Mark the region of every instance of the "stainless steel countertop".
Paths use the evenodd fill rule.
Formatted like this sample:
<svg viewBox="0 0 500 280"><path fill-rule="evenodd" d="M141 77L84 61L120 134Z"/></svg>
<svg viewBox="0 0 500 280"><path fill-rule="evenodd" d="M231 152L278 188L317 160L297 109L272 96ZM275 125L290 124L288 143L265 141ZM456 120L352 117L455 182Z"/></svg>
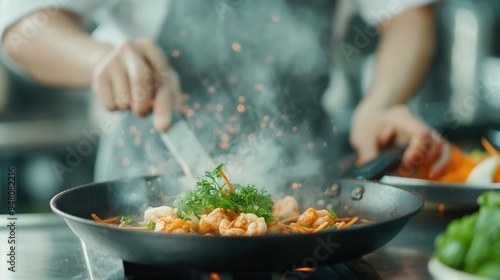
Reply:
<svg viewBox="0 0 500 280"><path fill-rule="evenodd" d="M85 255L88 251L84 250L80 241L71 231L61 219L53 214L25 214L17 215L16 228L16 273L9 272L4 264L6 263L8 225L6 215L1 216L0 239L0 279L91 279L87 268ZM448 221L462 216L466 212L450 211L441 212L433 210L423 210L412 218L406 226L396 237L383 247L363 257L376 271L384 279L431 279L427 269L427 263L432 255L435 236L444 230ZM111 271L107 269L103 269L108 275L119 275L121 271ZM105 258L107 262L113 262L102 256L98 263L102 265Z"/></svg>

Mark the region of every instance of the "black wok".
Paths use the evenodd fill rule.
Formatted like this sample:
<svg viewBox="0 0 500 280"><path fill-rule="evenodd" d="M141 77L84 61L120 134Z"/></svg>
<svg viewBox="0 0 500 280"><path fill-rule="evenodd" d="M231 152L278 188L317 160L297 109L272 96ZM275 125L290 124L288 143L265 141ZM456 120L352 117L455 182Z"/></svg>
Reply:
<svg viewBox="0 0 500 280"><path fill-rule="evenodd" d="M302 211L311 206L317 208L332 208L342 217L358 216L376 222L348 228L338 231L325 231L314 234L277 234L253 237L232 237L164 234L151 232L122 229L94 222L91 217L91 213L96 213L99 217L104 218L120 215L134 215L140 217L147 206L155 206L169 204L182 191L178 185L164 177L141 177L79 186L59 193L51 201L51 208L58 215L62 217L76 235L92 247L101 252L134 263L168 267L179 270L226 271L264 271L275 270L288 271L295 267L307 266L311 267L354 259L374 250L384 245L399 233L411 216L417 213L425 203L418 194L404 189L374 182L346 179L311 179L302 181L302 188L291 189L291 194L297 198Z"/></svg>

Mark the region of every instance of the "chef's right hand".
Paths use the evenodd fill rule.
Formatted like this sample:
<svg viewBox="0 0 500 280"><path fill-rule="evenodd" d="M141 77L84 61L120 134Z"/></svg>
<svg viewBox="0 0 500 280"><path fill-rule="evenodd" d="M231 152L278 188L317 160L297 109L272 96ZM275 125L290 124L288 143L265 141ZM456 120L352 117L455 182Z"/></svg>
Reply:
<svg viewBox="0 0 500 280"><path fill-rule="evenodd" d="M152 109L155 129L166 131L170 124L172 111L178 108L180 104L180 85L178 76L161 50L151 39L140 39L122 43L107 53L95 68L92 77L92 89L106 108L112 111L119 110L130 110L138 116L146 116Z"/></svg>

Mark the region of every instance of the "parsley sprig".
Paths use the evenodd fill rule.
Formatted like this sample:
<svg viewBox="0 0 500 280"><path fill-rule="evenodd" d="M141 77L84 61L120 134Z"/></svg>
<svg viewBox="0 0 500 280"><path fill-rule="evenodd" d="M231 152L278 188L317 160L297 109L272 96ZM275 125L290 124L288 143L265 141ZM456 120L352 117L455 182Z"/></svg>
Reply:
<svg viewBox="0 0 500 280"><path fill-rule="evenodd" d="M196 187L191 191L183 194L174 201L174 207L177 208L177 214L182 218L186 220L193 214L199 219L206 210L211 211L217 208L222 208L228 211L232 211L236 213L252 213L263 218L269 223L274 221L272 214L274 204L269 194L264 190L259 190L253 185L244 186L237 184L231 184L223 178L222 168L225 164L221 164L212 171L205 172L205 176L197 181Z"/></svg>

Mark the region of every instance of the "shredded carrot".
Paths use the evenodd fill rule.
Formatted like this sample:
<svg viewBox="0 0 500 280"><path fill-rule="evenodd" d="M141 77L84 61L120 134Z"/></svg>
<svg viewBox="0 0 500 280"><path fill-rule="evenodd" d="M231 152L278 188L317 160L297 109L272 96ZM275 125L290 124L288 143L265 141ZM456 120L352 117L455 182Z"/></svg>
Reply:
<svg viewBox="0 0 500 280"><path fill-rule="evenodd" d="M223 188L222 190L222 194L227 197L228 195L226 191L227 190Z"/></svg>
<svg viewBox="0 0 500 280"><path fill-rule="evenodd" d="M122 221L118 226L118 227L122 227L126 224L125 221Z"/></svg>
<svg viewBox="0 0 500 280"><path fill-rule="evenodd" d="M338 218L334 219L334 222L348 222L352 220L352 218Z"/></svg>
<svg viewBox="0 0 500 280"><path fill-rule="evenodd" d="M493 180L494 183L500 183L500 161L497 166Z"/></svg>
<svg viewBox="0 0 500 280"><path fill-rule="evenodd" d="M299 232L303 233L307 233L303 227L299 226L296 227L296 228Z"/></svg>
<svg viewBox="0 0 500 280"><path fill-rule="evenodd" d="M354 224L358 219L360 218L356 217L354 218L346 224L343 228L346 228Z"/></svg>
<svg viewBox="0 0 500 280"><path fill-rule="evenodd" d="M339 230L343 228L346 223L343 221L338 224L340 225L337 225L337 230Z"/></svg>
<svg viewBox="0 0 500 280"><path fill-rule="evenodd" d="M303 226L302 228L305 232L309 232L310 233L314 232L315 229Z"/></svg>
<svg viewBox="0 0 500 280"><path fill-rule="evenodd" d="M119 218L119 216L114 217L106 219L102 220L104 219L99 218L96 214L92 213L91 215L92 217L96 222L108 224L115 223Z"/></svg>
<svg viewBox="0 0 500 280"><path fill-rule="evenodd" d="M486 151L492 156L500 156L500 154L488 140L484 137L482 137L481 142Z"/></svg>
<svg viewBox="0 0 500 280"><path fill-rule="evenodd" d="M313 233L316 233L322 230L328 226L328 222L326 221L323 223L315 229L314 229Z"/></svg>
<svg viewBox="0 0 500 280"><path fill-rule="evenodd" d="M219 172L223 178L230 190L230 191L234 193L234 189L232 185L229 181L227 177L223 171L221 170L223 169L219 169Z"/></svg>

